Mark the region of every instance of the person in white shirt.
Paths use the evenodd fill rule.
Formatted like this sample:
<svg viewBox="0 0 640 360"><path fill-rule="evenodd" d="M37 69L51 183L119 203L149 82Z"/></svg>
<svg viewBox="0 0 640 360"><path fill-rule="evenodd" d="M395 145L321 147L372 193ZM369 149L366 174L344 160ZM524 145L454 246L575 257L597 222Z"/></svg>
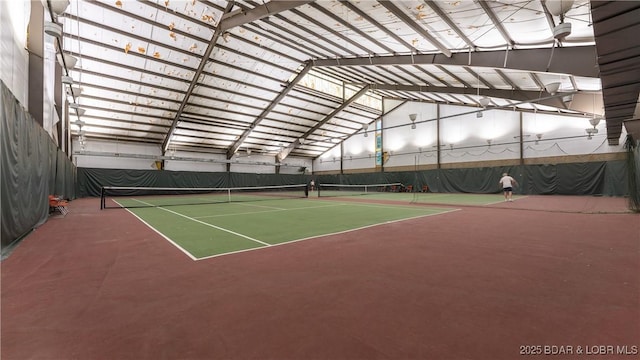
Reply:
<svg viewBox="0 0 640 360"><path fill-rule="evenodd" d="M505 201L513 201L512 199L512 195L513 187L517 186L517 184L516 180L512 177L507 174L509 173L503 173L501 178L499 182L503 189Z"/></svg>

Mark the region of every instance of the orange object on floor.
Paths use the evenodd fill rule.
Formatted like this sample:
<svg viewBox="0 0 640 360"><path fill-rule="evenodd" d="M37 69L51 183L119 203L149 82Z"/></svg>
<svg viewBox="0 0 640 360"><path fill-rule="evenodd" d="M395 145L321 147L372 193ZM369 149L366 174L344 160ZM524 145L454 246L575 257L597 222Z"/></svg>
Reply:
<svg viewBox="0 0 640 360"><path fill-rule="evenodd" d="M67 208L68 202L55 195L49 195L49 203L50 213L57 211L63 215L66 215L69 211Z"/></svg>

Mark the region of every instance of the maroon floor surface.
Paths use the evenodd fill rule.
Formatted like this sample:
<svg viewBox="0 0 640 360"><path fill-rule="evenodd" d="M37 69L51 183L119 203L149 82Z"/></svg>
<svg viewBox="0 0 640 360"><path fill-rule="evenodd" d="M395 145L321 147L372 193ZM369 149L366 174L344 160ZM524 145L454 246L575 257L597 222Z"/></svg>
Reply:
<svg viewBox="0 0 640 360"><path fill-rule="evenodd" d="M388 224L353 232L195 262L124 210L99 210L99 199L81 199L70 202L71 213L63 218L53 218L25 238L1 266L1 359L464 359L513 359L602 360L638 358L629 354L640 346L640 214L621 213L620 199L569 197L530 197L521 201L489 207L470 207L447 214ZM543 352L561 349L550 346L570 346L571 354L551 356ZM543 211L553 203L558 212ZM539 350L540 356L521 354ZM612 213L598 214L600 208Z"/></svg>

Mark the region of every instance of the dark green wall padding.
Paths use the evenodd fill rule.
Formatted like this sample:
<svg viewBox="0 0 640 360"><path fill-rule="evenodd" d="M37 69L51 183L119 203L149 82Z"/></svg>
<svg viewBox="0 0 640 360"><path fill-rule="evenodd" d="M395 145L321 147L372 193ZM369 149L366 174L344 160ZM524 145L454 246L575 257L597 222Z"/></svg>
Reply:
<svg viewBox="0 0 640 360"><path fill-rule="evenodd" d="M16 99L3 82L0 87L2 99L0 106L0 144L1 172L2 178L0 183L1 213L0 240L3 256L9 251L13 243L47 220L49 213L48 194L56 194L68 199L74 199L76 186L76 169L64 152L57 147L48 134L31 116Z"/></svg>
<svg viewBox="0 0 640 360"><path fill-rule="evenodd" d="M232 173L216 173L176 171L102 169L96 168L78 168L78 193L80 197L91 196L100 196L100 186L178 187L235 187L298 184L306 183L313 178L319 183L360 184L371 184L400 183L413 186L414 191L420 191L424 185L428 185L429 191L448 193L501 193L501 188L498 183L503 172L507 172L520 183L514 192L518 194L602 195L607 196L627 196L629 192L627 184L627 162L623 160L617 161L576 163L549 165L529 165L506 167L493 167L457 169L440 169L410 172L397 172L321 175L299 175Z"/></svg>

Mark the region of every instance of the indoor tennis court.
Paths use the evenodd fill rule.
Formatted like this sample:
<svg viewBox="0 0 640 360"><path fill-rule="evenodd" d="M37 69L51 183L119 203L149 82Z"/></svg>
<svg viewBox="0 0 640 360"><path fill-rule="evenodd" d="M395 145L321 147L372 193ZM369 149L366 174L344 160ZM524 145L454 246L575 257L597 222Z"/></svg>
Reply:
<svg viewBox="0 0 640 360"><path fill-rule="evenodd" d="M441 359L476 358L512 359L520 357L521 345L533 343L549 344L560 339L570 344L578 328L583 340L634 343L640 330L632 314L637 310L638 273L638 250L638 215L628 212L625 199L602 197L528 196L509 203L434 206L411 203L399 192L400 198L380 200L374 195L155 207L100 209L97 197L73 200L68 216L53 219L26 239L3 266L3 327L17 331L3 341L4 350L20 358L42 348L57 354L82 354L86 358L142 358L163 348L163 356L171 358L260 358L262 353L274 358L378 358L382 352L396 358L416 358L418 353ZM246 238L203 224L209 224L258 239L284 244L194 261L169 240L183 236L198 242L179 246L201 248L200 257L212 252L205 246L219 238L256 247ZM26 265L40 270L32 275L21 272ZM459 342L464 337L465 347L450 347L445 344ZM138 348L140 343L157 346L153 349ZM306 229L322 222L328 228ZM438 339L439 347L424 338ZM28 349L21 342L33 339ZM317 236L304 241L294 241L307 236ZM236 245L223 251L237 251ZM375 224L368 218L378 216Z"/></svg>
<svg viewBox="0 0 640 360"><path fill-rule="evenodd" d="M640 356L640 38L640 1L548 0L0 0L0 251L0 360L628 360Z"/></svg>
<svg viewBox="0 0 640 360"><path fill-rule="evenodd" d="M150 205L144 208L133 208L129 210L142 221L195 260L255 249L268 247L376 226L387 223L440 214L454 210L404 205L367 204L342 201L324 201L316 199L252 200L224 203L192 205L153 205L154 201L164 202L164 199L142 199L130 198L121 203ZM402 201L402 197L396 197L396 201Z"/></svg>

